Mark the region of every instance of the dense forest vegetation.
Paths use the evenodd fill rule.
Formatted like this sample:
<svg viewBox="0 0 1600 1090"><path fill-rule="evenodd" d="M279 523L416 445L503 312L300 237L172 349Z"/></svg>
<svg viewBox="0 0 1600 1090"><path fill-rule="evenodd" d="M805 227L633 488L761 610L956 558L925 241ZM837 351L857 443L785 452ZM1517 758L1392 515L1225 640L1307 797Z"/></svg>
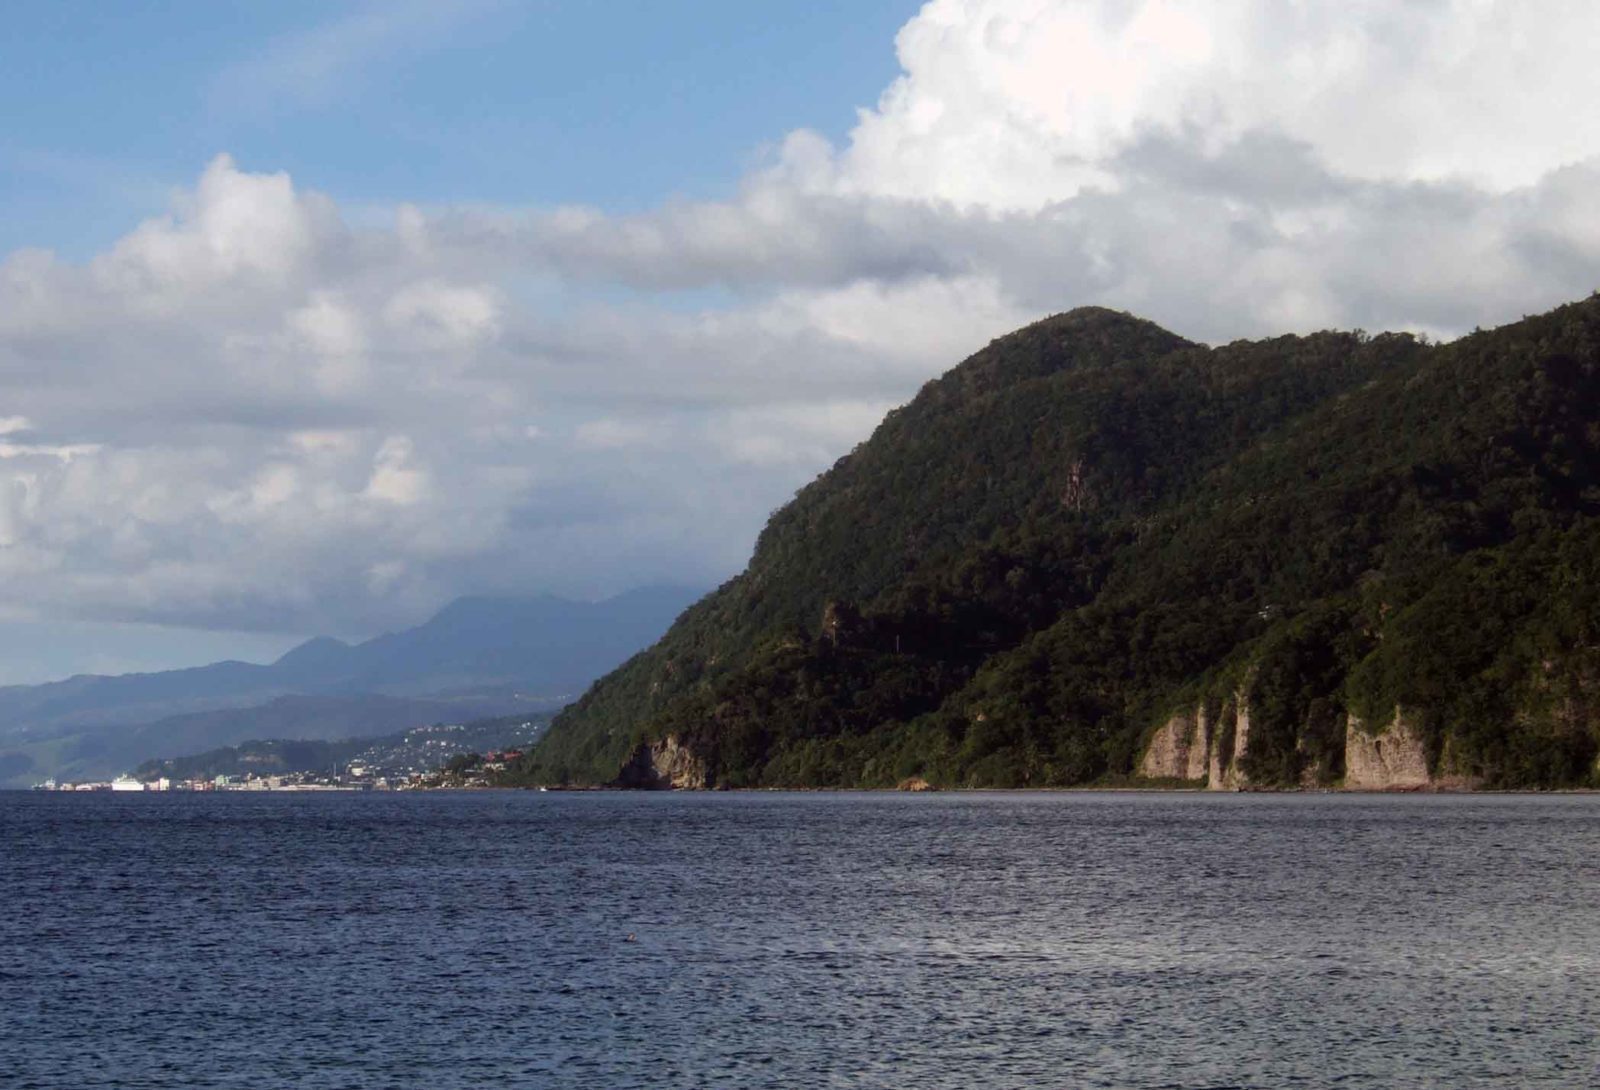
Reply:
<svg viewBox="0 0 1600 1090"><path fill-rule="evenodd" d="M1490 787L1594 784L1600 733L1600 299L1593 299L1441 346L1397 334L1328 333L1206 348L1127 315L1089 308L1048 319L996 341L924 389L769 521L746 571L690 609L662 640L604 679L564 713L517 773L522 782L611 782L642 744L671 738L703 765L707 786L892 785L913 776L941 785L1032 786L1117 782L1131 777L1150 734L1172 712L1247 692L1251 727L1244 768L1253 784L1337 783L1349 717L1377 732L1402 708L1430 754Z"/></svg>

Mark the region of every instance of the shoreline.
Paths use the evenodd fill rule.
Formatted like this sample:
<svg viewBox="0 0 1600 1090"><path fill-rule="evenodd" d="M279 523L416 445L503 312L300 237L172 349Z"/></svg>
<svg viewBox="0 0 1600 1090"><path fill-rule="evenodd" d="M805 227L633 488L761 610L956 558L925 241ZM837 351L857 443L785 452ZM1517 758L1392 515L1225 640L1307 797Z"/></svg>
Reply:
<svg viewBox="0 0 1600 1090"><path fill-rule="evenodd" d="M1600 788L1414 788L1406 787L1379 789L1330 787L1326 788L1263 788L1215 790L1204 787L1176 786L1094 785L1008 788L1004 787L953 787L911 791L893 787L801 787L637 788L608 786L498 785L465 790L495 790L558 793L659 794L713 795L726 794L881 794L907 795L928 794L1104 794L1117 793L1140 794L1184 794L1223 797L1238 795L1314 796L1321 795L1357 796L1362 795L1387 796L1411 795L1434 796L1514 795L1600 795Z"/></svg>
<svg viewBox="0 0 1600 1090"><path fill-rule="evenodd" d="M1008 788L1004 787L949 787L914 791L891 787L807 787L637 788L602 785L463 785L397 789L320 788L289 788L223 791L64 791L25 787L0 787L0 794L9 793L74 796L127 795L191 796L198 795L316 795L337 794L389 796L446 792L473 793L479 792L702 796L767 794L997 795L1120 794L1158 795L1165 794L1225 797L1244 795L1281 796L1543 796L1569 795L1600 796L1600 788L1588 787L1542 788L1451 788L1407 787L1382 789L1310 788L1259 788L1220 790L1188 786L1092 785Z"/></svg>

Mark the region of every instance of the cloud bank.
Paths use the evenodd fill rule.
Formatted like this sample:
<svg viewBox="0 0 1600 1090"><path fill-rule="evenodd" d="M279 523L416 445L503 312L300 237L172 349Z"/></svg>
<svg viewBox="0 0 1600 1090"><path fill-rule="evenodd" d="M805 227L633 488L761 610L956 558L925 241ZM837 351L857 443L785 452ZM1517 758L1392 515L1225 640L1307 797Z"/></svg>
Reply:
<svg viewBox="0 0 1600 1090"><path fill-rule="evenodd" d="M1600 288L1600 77L1585 52L1600 30L1593 5L1446 0L1332 5L1261 0L1202 7L1172 0L933 0L896 39L903 72L838 148L809 132L791 132L727 202L673 202L627 217L585 208L395 208L387 224L355 223L309 182L215 158L174 205L86 263L23 250L0 261L0 568L6 616L130 621L234 629L354 632L409 619L457 592L548 589L598 594L655 579L712 580L737 569L770 508L868 434L884 410L994 336L1049 313L1092 302L1135 311L1200 340L1332 327L1409 328L1443 336L1512 319Z"/></svg>

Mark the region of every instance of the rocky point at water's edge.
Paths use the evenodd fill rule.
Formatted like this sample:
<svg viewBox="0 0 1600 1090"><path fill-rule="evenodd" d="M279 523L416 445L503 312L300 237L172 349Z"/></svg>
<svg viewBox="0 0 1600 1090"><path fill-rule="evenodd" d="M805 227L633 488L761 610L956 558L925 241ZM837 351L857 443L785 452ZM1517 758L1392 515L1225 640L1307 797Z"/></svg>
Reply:
<svg viewBox="0 0 1600 1090"><path fill-rule="evenodd" d="M1210 717L1204 703L1190 711L1176 713L1152 735L1138 764L1138 776L1153 780L1181 780L1203 785L1207 790L1239 790L1254 787L1243 765L1249 746L1250 721L1247 695L1240 691L1224 706L1220 715ZM1464 791L1481 787L1481 780L1459 769L1448 750L1435 762L1430 760L1423 737L1397 707L1394 719L1379 733L1371 733L1357 716L1346 715L1344 738L1344 777L1335 785L1351 791ZM1312 767L1302 777L1300 788L1318 787L1318 770ZM1231 742L1216 720L1234 718Z"/></svg>
<svg viewBox="0 0 1600 1090"><path fill-rule="evenodd" d="M1480 780L1458 769L1447 746L1436 765L1430 762L1423 737L1397 708L1394 718L1385 730L1377 734L1369 733L1358 718L1351 716L1347 719L1344 786L1351 790L1472 790L1480 786Z"/></svg>
<svg viewBox="0 0 1600 1090"><path fill-rule="evenodd" d="M1174 714L1152 737L1138 765L1138 776L1148 779L1179 780L1204 783L1210 790L1237 790L1251 785L1241 763L1247 752L1250 734L1250 712L1247 694L1240 690L1214 713L1202 702L1193 711Z"/></svg>
<svg viewBox="0 0 1600 1090"><path fill-rule="evenodd" d="M716 786L706 761L695 753L676 736L669 736L663 739L641 744L621 770L613 785L622 788L652 790L683 789L706 790Z"/></svg>

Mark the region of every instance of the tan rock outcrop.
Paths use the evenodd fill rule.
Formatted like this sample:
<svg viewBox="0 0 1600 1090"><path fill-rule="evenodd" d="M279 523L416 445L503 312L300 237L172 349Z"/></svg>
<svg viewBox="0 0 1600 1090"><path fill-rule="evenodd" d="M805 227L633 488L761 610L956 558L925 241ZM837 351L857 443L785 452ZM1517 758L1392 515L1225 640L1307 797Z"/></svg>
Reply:
<svg viewBox="0 0 1600 1090"><path fill-rule="evenodd" d="M1235 790L1246 785L1247 780L1239 766L1247 748L1250 728L1247 703L1241 691L1227 707L1225 713L1235 715L1234 735L1225 760L1220 748L1220 732L1201 703L1193 712L1177 712L1152 736L1138 765L1138 775L1154 779L1181 779L1199 782L1214 790Z"/></svg>
<svg viewBox="0 0 1600 1090"><path fill-rule="evenodd" d="M1224 764L1220 737L1221 731L1215 731L1209 753L1207 787L1211 790L1240 790L1250 784L1242 768L1242 760L1247 753L1250 730L1250 719L1248 699L1245 689L1240 689L1223 712L1224 717L1231 713L1234 717L1234 727L1231 745Z"/></svg>
<svg viewBox="0 0 1600 1090"><path fill-rule="evenodd" d="M1373 735L1366 730L1362 721L1352 715L1347 720L1344 787L1350 790L1416 790L1432 786L1433 780L1423 739L1406 721L1397 708L1395 719L1381 734Z"/></svg>
<svg viewBox="0 0 1600 1090"><path fill-rule="evenodd" d="M1202 707L1195 714L1177 713L1153 735L1139 764L1138 774L1149 779L1205 779L1209 736Z"/></svg>
<svg viewBox="0 0 1600 1090"><path fill-rule="evenodd" d="M1252 725L1247 689L1241 687L1225 705L1215 721L1209 719L1203 704L1191 712L1176 712L1152 736L1138 762L1137 775L1151 779L1180 779L1201 782L1210 790L1224 791L1241 790L1252 786L1243 766L1249 747ZM1397 711L1396 717L1384 731L1376 735L1368 733L1359 719L1347 716L1343 788L1362 791L1469 790L1481 786L1481 780L1462 771L1448 744L1436 767L1430 767L1426 745L1419 731ZM1298 787L1312 790L1326 783L1326 768L1310 762L1301 772ZM1225 723L1230 716L1233 721L1231 736L1224 753Z"/></svg>
<svg viewBox="0 0 1600 1090"><path fill-rule="evenodd" d="M638 747L615 781L615 786L636 789L656 790L679 789L704 790L716 786L705 760L673 735Z"/></svg>
<svg viewBox="0 0 1600 1090"><path fill-rule="evenodd" d="M1216 725L1206 716L1205 704L1200 704L1195 711L1195 745L1189 747L1189 765L1184 772L1184 779L1206 779L1206 773L1211 770L1211 738L1216 732Z"/></svg>
<svg viewBox="0 0 1600 1090"><path fill-rule="evenodd" d="M1469 790L1481 785L1477 778L1460 771L1448 744L1436 768L1430 766L1424 738L1397 707L1394 720L1379 735L1368 733L1358 718L1351 715L1347 721L1344 788L1348 790Z"/></svg>
<svg viewBox="0 0 1600 1090"><path fill-rule="evenodd" d="M1204 703L1196 708L1193 743L1188 751L1187 762L1182 778L1193 780L1204 780L1208 775L1208 754L1213 732L1213 726L1209 720Z"/></svg>

